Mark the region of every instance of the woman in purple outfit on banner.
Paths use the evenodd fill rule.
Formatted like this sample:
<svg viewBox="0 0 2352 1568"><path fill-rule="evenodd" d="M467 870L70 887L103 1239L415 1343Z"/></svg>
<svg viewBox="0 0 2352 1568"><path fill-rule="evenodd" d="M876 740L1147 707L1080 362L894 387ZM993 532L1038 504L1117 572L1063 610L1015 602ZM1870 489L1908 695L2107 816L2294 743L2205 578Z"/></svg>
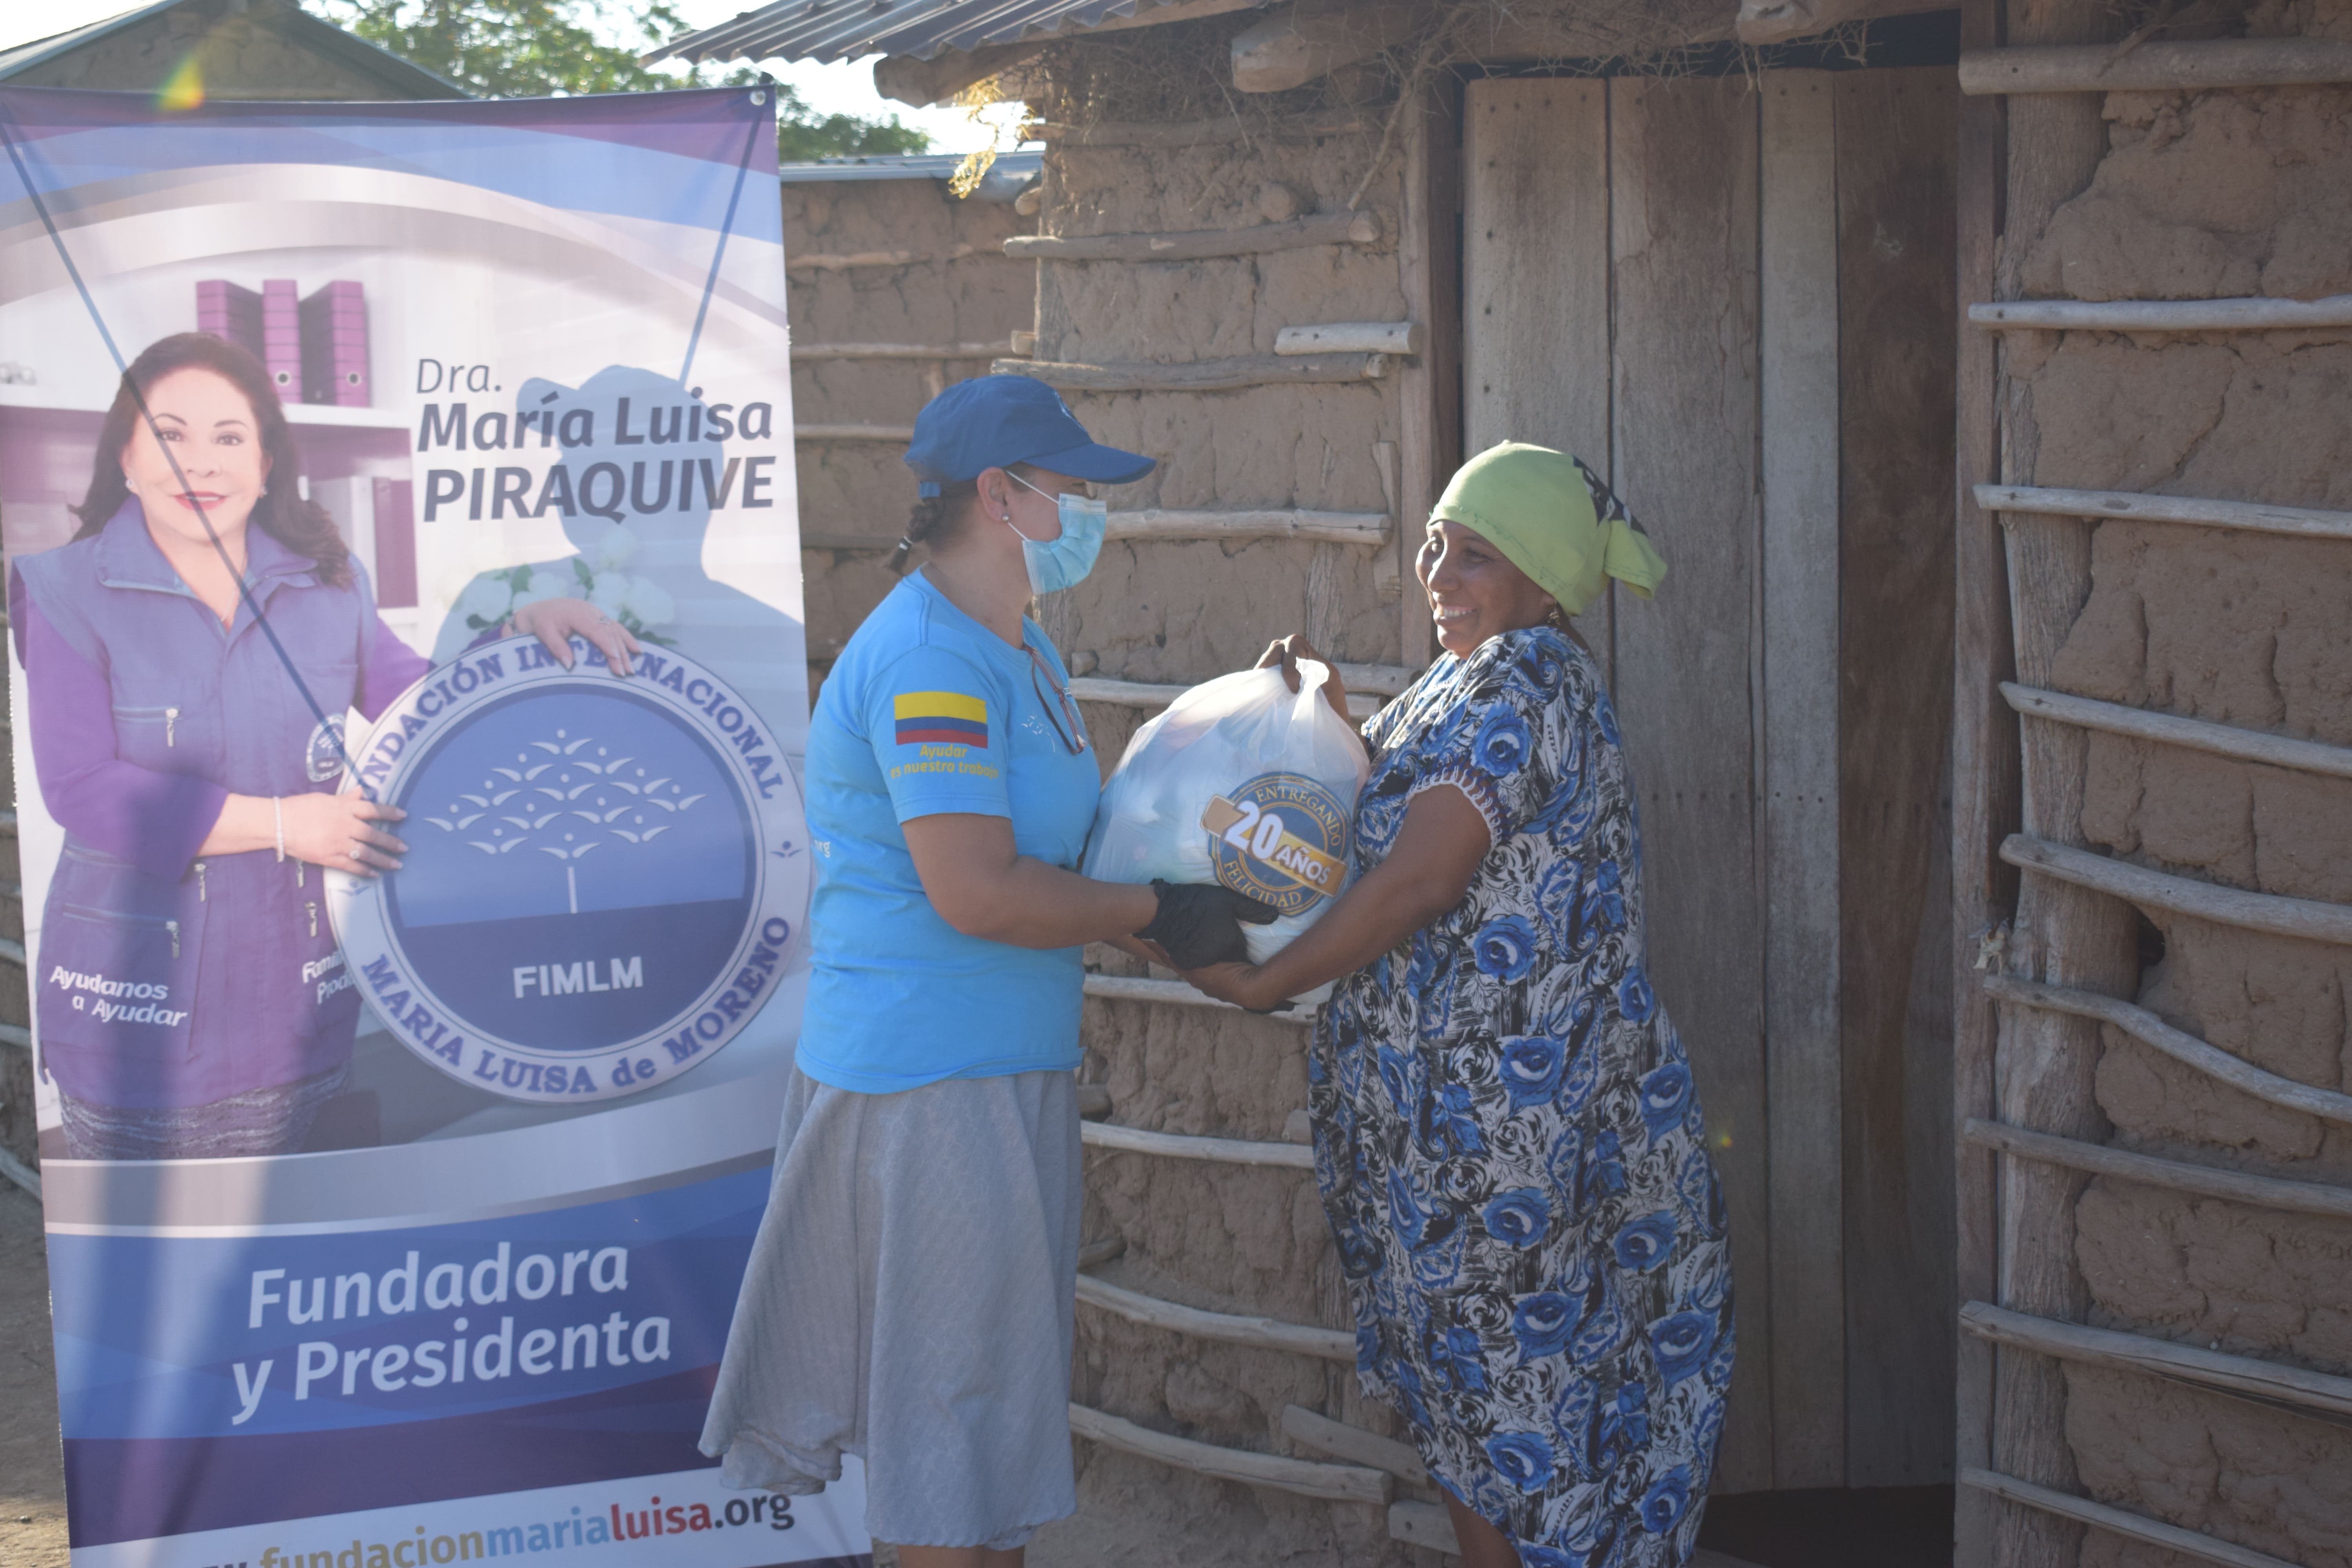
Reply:
<svg viewBox="0 0 2352 1568"><path fill-rule="evenodd" d="M138 1161L299 1152L320 1108L347 1080L360 1005L327 922L323 868L365 876L399 868L398 810L338 789L346 710L373 718L431 667L378 619L369 583L324 510L300 495L299 453L268 374L248 352L203 333L183 333L156 342L131 365L102 426L79 530L68 544L17 561L9 579L10 625L26 678L40 802L67 835L44 909L34 987L42 1066L59 1088L70 1158ZM552 598L520 610L507 629L536 635L568 666L570 637L583 636L624 675L635 640L584 602Z"/></svg>

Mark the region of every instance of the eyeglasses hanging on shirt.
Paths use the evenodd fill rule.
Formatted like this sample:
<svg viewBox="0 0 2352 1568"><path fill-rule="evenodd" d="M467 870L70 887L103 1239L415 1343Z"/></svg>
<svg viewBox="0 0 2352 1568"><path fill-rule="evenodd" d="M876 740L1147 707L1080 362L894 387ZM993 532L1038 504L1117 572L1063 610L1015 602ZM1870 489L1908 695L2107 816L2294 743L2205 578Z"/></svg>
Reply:
<svg viewBox="0 0 2352 1568"><path fill-rule="evenodd" d="M1067 751L1074 756L1083 754L1087 749L1087 736L1076 703L1055 677L1035 647L1024 643L1030 658L1034 688L1042 710Z"/></svg>

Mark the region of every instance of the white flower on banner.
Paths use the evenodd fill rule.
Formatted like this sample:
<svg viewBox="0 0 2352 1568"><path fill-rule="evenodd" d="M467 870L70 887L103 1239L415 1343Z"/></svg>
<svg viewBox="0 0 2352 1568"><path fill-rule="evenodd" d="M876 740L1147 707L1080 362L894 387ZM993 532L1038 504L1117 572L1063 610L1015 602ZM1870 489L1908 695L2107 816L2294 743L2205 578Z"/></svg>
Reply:
<svg viewBox="0 0 2352 1568"><path fill-rule="evenodd" d="M530 604L557 597L578 597L576 578L570 573L542 567L532 570L527 584L514 595L513 608L518 610Z"/></svg>
<svg viewBox="0 0 2352 1568"><path fill-rule="evenodd" d="M677 608L673 597L660 585L645 576L635 576L628 580L625 609L638 621L647 626L664 625L676 619Z"/></svg>
<svg viewBox="0 0 2352 1568"><path fill-rule="evenodd" d="M459 595L453 613L481 625L494 625L504 621L515 605L512 585L502 576L484 576L475 579Z"/></svg>
<svg viewBox="0 0 2352 1568"><path fill-rule="evenodd" d="M609 616L619 618L626 609L631 582L625 574L612 569L596 572L587 595L589 601L600 611Z"/></svg>
<svg viewBox="0 0 2352 1568"><path fill-rule="evenodd" d="M641 543L635 534L625 525L612 524L589 556L590 566L600 578L606 573L625 565L637 555Z"/></svg>

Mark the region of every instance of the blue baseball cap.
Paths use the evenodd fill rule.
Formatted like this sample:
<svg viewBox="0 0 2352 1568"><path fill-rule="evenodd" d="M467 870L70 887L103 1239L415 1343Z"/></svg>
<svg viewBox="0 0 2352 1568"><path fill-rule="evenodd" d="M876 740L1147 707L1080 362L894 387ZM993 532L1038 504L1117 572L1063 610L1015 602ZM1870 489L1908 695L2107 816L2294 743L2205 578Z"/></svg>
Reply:
<svg viewBox="0 0 2352 1568"><path fill-rule="evenodd" d="M976 479L984 469L1025 463L1077 479L1119 485L1142 478L1156 465L1156 459L1096 443L1054 389L1042 381L1020 374L994 374L954 384L929 403L916 417L913 439L903 459L919 479L924 496L936 496L940 484Z"/></svg>

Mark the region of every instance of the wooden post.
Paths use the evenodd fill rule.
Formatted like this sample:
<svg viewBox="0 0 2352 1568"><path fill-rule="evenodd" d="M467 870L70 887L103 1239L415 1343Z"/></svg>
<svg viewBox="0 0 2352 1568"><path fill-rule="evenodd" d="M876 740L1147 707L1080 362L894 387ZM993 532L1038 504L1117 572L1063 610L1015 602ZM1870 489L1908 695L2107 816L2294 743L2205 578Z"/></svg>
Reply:
<svg viewBox="0 0 2352 1568"><path fill-rule="evenodd" d="M2017 298L2026 260L2059 206L2087 187L2107 146L2102 100L2095 96L2027 97L2009 102L2005 205L1996 292ZM2015 1126L2099 1142L2108 1130L2095 1096L2100 1031L2084 1020L2003 1008L1997 1031L1994 1094L2000 1119ZM1998 1304L2042 1316L2079 1321L2089 1301L2074 1253L2074 1207L2087 1179L2080 1173L2018 1162L2003 1172L1999 1203ZM2021 879L2010 968L2033 979L2127 995L2137 989L2135 912L2119 901L2032 874ZM2013 647L2018 679L2048 688L2054 658L2089 595L2089 524L2072 520L2009 530L2007 544ZM1991 1468L2030 1483L2074 1491L2080 1485L2065 1432L2066 1394L2063 1370L2045 1358L2009 1349L1996 1352ZM2079 846L2088 738L2040 720L2021 723L2021 817L2027 831L2055 842ZM2083 1527L2049 1512L2009 1506L1997 1518L1992 1560L2002 1568L2072 1568L2080 1557ZM2009 45L2098 43L2117 25L2103 0L2007 0ZM2007 483L2032 484L2040 436L2013 386L2003 398L2000 464Z"/></svg>
<svg viewBox="0 0 2352 1568"><path fill-rule="evenodd" d="M1761 79L1759 331L1762 491L1763 700L1761 844L1767 896L1764 977L1770 1179L1773 1482L1779 1489L1842 1487L1846 1479L1846 1356L1840 897L1840 312L1838 132L1830 72L1773 71Z"/></svg>
<svg viewBox="0 0 2352 1568"><path fill-rule="evenodd" d="M1974 488L1998 474L1994 341L1965 322L1967 305L1992 296L2003 174L2005 106L1996 100L1964 100L1958 110L1956 184L1958 226L1953 330L1957 334L1951 849L1953 889L1953 1112L1956 1123L1993 1120L1994 1011L1976 983L1979 937L2007 915L2016 879L1998 858L1998 844L2017 820L2017 763L2011 725L1998 696L1998 684L2012 668L2004 567L1994 521L1976 505ZM1956 1270L1950 1312L1968 1300L1990 1300L1997 1288L1997 1159L1988 1149L1965 1142L1956 1143ZM1994 1352L1986 1342L1964 1336L1956 1347L1955 1425L1957 1468L1990 1468ZM1986 1494L1963 1487L1956 1491L1954 1568L1992 1568L1995 1504ZM1962 0L1963 47L1988 49L2000 42L2000 0Z"/></svg>

